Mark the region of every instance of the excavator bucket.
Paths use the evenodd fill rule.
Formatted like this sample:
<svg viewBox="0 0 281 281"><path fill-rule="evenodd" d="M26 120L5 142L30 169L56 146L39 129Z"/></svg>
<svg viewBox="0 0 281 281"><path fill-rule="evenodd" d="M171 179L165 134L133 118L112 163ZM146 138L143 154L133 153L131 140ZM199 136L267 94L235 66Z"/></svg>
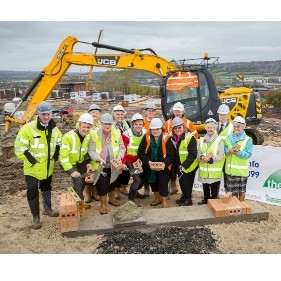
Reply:
<svg viewBox="0 0 281 281"><path fill-rule="evenodd" d="M0 142L0 161L3 163L9 163L13 161L16 157L14 151L14 144L15 138L10 136L4 137L6 136L2 136Z"/></svg>

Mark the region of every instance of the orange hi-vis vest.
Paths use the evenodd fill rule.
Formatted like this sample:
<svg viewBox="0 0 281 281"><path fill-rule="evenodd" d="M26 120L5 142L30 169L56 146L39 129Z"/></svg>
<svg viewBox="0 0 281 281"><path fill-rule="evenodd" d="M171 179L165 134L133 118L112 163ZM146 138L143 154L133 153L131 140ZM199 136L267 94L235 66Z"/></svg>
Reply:
<svg viewBox="0 0 281 281"><path fill-rule="evenodd" d="M168 140L171 137L167 134L163 134L162 137L162 141L161 146L162 144L163 157L165 158L167 153L166 146L166 144ZM150 138L150 134L148 133L146 133L145 136L147 144L145 151L145 153L147 153L148 149L150 146L151 141ZM169 171L170 170L172 169L172 165L171 163L168 167Z"/></svg>
<svg viewBox="0 0 281 281"><path fill-rule="evenodd" d="M150 128L150 119L149 121L147 117L145 117L144 120L144 128L147 130L151 129Z"/></svg>
<svg viewBox="0 0 281 281"><path fill-rule="evenodd" d="M192 135L197 139L199 138L199 135L194 125L191 121L184 117L181 117L182 121L183 119L184 124L189 130ZM170 119L166 121L164 125L165 133L172 134L172 118L170 118Z"/></svg>
<svg viewBox="0 0 281 281"><path fill-rule="evenodd" d="M177 72L175 73L174 73L168 78L166 86L166 89L172 91L185 89L189 87L198 87L198 76L190 72Z"/></svg>

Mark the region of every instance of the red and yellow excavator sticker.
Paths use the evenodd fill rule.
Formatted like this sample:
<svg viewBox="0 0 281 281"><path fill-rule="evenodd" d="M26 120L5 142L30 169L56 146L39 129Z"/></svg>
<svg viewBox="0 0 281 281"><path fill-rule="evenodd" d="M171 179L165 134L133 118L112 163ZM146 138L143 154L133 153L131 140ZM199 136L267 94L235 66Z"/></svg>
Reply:
<svg viewBox="0 0 281 281"><path fill-rule="evenodd" d="M167 81L166 88L168 90L182 90L189 87L198 87L198 76L193 74L190 72L178 72L174 73L169 77Z"/></svg>

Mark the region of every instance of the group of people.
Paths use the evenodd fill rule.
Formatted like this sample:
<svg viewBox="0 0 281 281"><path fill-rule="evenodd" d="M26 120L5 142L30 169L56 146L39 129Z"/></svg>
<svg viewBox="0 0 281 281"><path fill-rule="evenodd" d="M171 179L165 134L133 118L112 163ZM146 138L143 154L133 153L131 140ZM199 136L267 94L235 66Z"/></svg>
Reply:
<svg viewBox="0 0 281 281"><path fill-rule="evenodd" d="M225 192L231 192L242 201L245 199L246 186L249 172L249 163L253 150L252 140L244 131L246 124L245 120L239 116L229 123L229 107L223 103L218 110L218 116L219 122L212 118L207 119L204 124L206 131L205 136L200 137L193 123L184 116L184 105L178 102L173 105L171 118L164 123L156 115L156 105L150 101L145 108L145 116L135 112L130 121L125 120L126 110L120 105L116 105L110 113L102 113L102 109L96 103L90 106L88 112L81 115L78 120L76 127L63 135L57 127L52 118L52 105L45 101L39 104L37 111L37 117L32 121L22 126L18 133L15 143L15 152L18 158L23 160L25 181L27 185L27 198L33 219L32 229L37 229L41 227L39 203L39 189L41 190L44 213L55 218L59 214L53 210L51 204L51 184L56 160L72 179L74 189L80 198L86 203L90 203L92 199L100 202L100 215L108 213L108 204L118 207L120 203L121 194L126 195L130 201L136 202L136 198L145 199L152 190L154 197L151 206L162 204L162 208L167 208L169 196L178 192L177 184L178 180L182 195L176 202L180 206L192 206L192 191L197 169L198 179L203 185L204 196L199 205L206 204L209 198L218 198L221 179L224 179ZM156 161L163 164L160 169L153 166ZM92 182L85 182L85 178L92 175ZM113 164L113 160L121 163L118 167ZM141 188L145 188L143 193L138 192Z"/></svg>

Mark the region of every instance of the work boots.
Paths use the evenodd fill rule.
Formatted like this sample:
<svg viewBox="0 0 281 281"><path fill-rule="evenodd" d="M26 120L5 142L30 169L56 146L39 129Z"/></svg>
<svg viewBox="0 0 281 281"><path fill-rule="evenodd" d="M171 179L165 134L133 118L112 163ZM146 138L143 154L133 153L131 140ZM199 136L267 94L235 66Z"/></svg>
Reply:
<svg viewBox="0 0 281 281"><path fill-rule="evenodd" d="M176 184L176 180L174 181L171 180L170 183L170 195L173 195L177 193L178 191L177 185Z"/></svg>
<svg viewBox="0 0 281 281"><path fill-rule="evenodd" d="M167 197L162 197L162 208L168 208L168 204Z"/></svg>
<svg viewBox="0 0 281 281"><path fill-rule="evenodd" d="M114 206L120 206L120 204L118 202L115 198L115 190L114 190L110 192L109 193L109 199L108 203Z"/></svg>
<svg viewBox="0 0 281 281"><path fill-rule="evenodd" d="M59 213L52 210L51 205L51 190L46 190L48 191L44 191L40 192L42 193L43 210L44 208L43 213L45 215L47 215L51 217L58 217L59 215Z"/></svg>
<svg viewBox="0 0 281 281"><path fill-rule="evenodd" d="M101 215L106 214L108 213L107 204L107 197L106 195L104 196L100 196L100 205L101 203L100 209L100 213Z"/></svg>
<svg viewBox="0 0 281 281"><path fill-rule="evenodd" d="M97 191L96 186L92 186L92 197L95 201L99 201L100 199L98 193L97 195Z"/></svg>
<svg viewBox="0 0 281 281"><path fill-rule="evenodd" d="M90 203L91 201L91 195L92 185L90 184L86 184L83 191L84 201L86 203Z"/></svg>
<svg viewBox="0 0 281 281"><path fill-rule="evenodd" d="M128 185L121 185L120 192L122 194L126 195L126 197L129 193L127 189Z"/></svg>
<svg viewBox="0 0 281 281"><path fill-rule="evenodd" d="M31 227L31 228L35 229L39 229L41 228L40 217L39 202L39 198L36 198L32 200L28 200L28 202L33 218L33 223Z"/></svg>
<svg viewBox="0 0 281 281"><path fill-rule="evenodd" d="M152 206L156 206L162 203L162 197L161 197L159 192L154 192L154 200L149 204Z"/></svg>
<svg viewBox="0 0 281 281"><path fill-rule="evenodd" d="M245 193L239 193L239 199L241 202L245 201Z"/></svg>

